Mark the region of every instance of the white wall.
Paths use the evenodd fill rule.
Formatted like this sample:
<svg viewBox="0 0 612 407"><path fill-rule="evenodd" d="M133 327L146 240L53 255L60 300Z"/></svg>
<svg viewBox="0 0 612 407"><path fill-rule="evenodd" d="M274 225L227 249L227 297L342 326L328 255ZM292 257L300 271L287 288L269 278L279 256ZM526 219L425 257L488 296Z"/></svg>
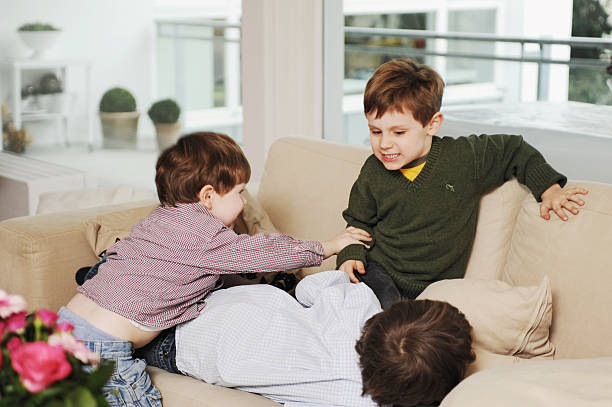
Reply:
<svg viewBox="0 0 612 407"><path fill-rule="evenodd" d="M92 106L96 111L101 96L109 87L119 86L127 88L134 94L141 116L139 126L139 137L153 137L154 130L146 113L155 93L152 87L154 77L153 66L154 46L153 1L145 0L0 0L0 58L23 58L29 55L28 49L21 43L16 31L21 24L29 22L48 22L62 29L62 33L56 44L47 53L46 58L77 59L88 59L92 66L92 81L91 86ZM36 136L56 129L46 129L39 125L29 133L35 137L34 143L42 141L43 137L36 138ZM6 100L7 76L2 76L0 86L3 91L0 97ZM98 117L94 114L94 131L99 140L100 128ZM51 122L48 127L54 127Z"/></svg>
<svg viewBox="0 0 612 407"><path fill-rule="evenodd" d="M321 138L322 130L323 34L323 0L242 0L242 79L243 101L243 141L244 149L253 169L252 180L258 180L262 172L266 153L273 141L281 137L294 136Z"/></svg>

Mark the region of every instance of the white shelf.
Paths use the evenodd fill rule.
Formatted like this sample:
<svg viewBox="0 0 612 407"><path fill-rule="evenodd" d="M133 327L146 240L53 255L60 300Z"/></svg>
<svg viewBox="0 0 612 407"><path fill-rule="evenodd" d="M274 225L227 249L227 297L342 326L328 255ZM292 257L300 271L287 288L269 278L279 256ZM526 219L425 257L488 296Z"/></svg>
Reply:
<svg viewBox="0 0 612 407"><path fill-rule="evenodd" d="M37 113L27 113L23 111L21 92L23 84L22 75L24 71L33 70L52 70L59 76L63 84L64 89L67 89L68 77L67 72L68 68L75 66L82 66L85 70L84 104L86 104L87 134L90 149L93 148L92 113L91 102L90 98L91 68L89 62L84 60L61 59L57 60L35 59L16 59L10 60L4 59L0 59L0 64L6 65L10 68L12 85L11 94L11 114L15 128L20 129L23 127L23 122L34 121L55 120L58 124L58 133L66 145L69 139L68 134L70 128L69 121L76 116L67 112L55 112L45 111ZM3 147L0 143L0 151Z"/></svg>
<svg viewBox="0 0 612 407"><path fill-rule="evenodd" d="M45 112L41 113L21 113L21 119L23 122L28 121L53 120L56 119L62 119L68 117L72 117L71 115L63 113L52 113Z"/></svg>

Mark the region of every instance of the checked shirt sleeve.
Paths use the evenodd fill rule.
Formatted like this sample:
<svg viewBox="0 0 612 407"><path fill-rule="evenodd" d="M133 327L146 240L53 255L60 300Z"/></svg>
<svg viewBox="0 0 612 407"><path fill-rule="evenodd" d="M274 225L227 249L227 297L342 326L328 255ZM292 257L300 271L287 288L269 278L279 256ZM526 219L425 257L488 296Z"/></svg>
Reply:
<svg viewBox="0 0 612 407"><path fill-rule="evenodd" d="M222 228L211 241L206 253L200 261L200 267L208 269L213 273L247 273L284 271L292 269L319 265L323 259L323 248L320 242L294 239L290 236L278 233L272 234L266 234L262 233L250 236L245 234L238 235L232 229Z"/></svg>

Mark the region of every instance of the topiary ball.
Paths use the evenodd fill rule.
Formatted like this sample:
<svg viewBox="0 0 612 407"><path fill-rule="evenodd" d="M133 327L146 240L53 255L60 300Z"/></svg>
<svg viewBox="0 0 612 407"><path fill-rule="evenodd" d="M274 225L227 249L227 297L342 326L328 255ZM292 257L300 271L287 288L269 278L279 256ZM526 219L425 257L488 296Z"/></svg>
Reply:
<svg viewBox="0 0 612 407"><path fill-rule="evenodd" d="M147 112L154 124L171 124L177 122L180 115L180 108L174 100L170 99L164 99L154 103Z"/></svg>
<svg viewBox="0 0 612 407"><path fill-rule="evenodd" d="M39 89L41 94L49 94L60 93L62 90L62 83L54 73L48 73L43 75L39 82Z"/></svg>
<svg viewBox="0 0 612 407"><path fill-rule="evenodd" d="M127 112L131 112L136 111L136 101L133 95L127 90L123 88L115 87L104 93L100 101L99 107L99 111L108 113Z"/></svg>

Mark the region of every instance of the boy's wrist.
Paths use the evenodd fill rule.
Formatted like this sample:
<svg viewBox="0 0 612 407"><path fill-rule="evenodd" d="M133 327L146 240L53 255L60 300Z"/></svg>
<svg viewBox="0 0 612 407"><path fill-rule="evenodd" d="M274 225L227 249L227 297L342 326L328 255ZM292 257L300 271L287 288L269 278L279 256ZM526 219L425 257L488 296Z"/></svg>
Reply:
<svg viewBox="0 0 612 407"><path fill-rule="evenodd" d="M553 169L548 163L544 163L530 171L529 175L527 176L525 184L532 192L538 202L542 202L542 194L553 185L557 184L561 187L565 186L567 181L567 177Z"/></svg>
<svg viewBox="0 0 612 407"><path fill-rule="evenodd" d="M345 247L338 253L336 264L338 269L345 261L350 260L357 260L362 261L365 266L366 264L366 250L365 246L357 244L353 244Z"/></svg>

